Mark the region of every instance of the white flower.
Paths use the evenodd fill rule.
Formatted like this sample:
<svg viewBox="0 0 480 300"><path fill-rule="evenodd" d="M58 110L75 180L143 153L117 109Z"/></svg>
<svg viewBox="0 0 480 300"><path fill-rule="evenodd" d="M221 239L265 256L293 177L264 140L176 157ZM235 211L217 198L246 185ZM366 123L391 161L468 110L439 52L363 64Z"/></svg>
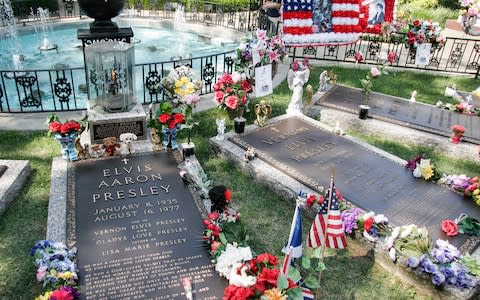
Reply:
<svg viewBox="0 0 480 300"><path fill-rule="evenodd" d="M379 214L374 216L374 222L378 224L383 223L388 223L388 219L382 214Z"/></svg>
<svg viewBox="0 0 480 300"><path fill-rule="evenodd" d="M395 227L392 232L391 234L391 238L394 240L398 238L397 237L399 236L400 231L400 227Z"/></svg>
<svg viewBox="0 0 480 300"><path fill-rule="evenodd" d="M248 276L246 273L247 266L240 267L243 265L241 263L237 263L233 265L230 276L229 283L236 286L241 287L249 287L255 284L256 282L256 277L254 276ZM237 270L241 267L240 272L240 274L237 274Z"/></svg>
<svg viewBox="0 0 480 300"><path fill-rule="evenodd" d="M385 248L388 249L392 248L394 243L394 241L395 239L391 236L387 238L385 242Z"/></svg>
<svg viewBox="0 0 480 300"><path fill-rule="evenodd" d="M395 248L392 247L389 251L389 255L391 260L394 261L396 261L396 252Z"/></svg>
<svg viewBox="0 0 480 300"><path fill-rule="evenodd" d="M402 226L402 230L400 236L400 238L405 238L409 236L412 232L414 228L416 228L417 227L413 224L409 224L411 225Z"/></svg>
<svg viewBox="0 0 480 300"><path fill-rule="evenodd" d="M232 71L232 79L234 83L240 82L242 78L241 74L238 72L234 71L233 73Z"/></svg>
<svg viewBox="0 0 480 300"><path fill-rule="evenodd" d="M251 251L249 247L238 248L231 244L227 244L225 251L217 258L217 262L215 266L215 270L222 276L226 277L228 279L231 273L233 265L241 262L244 260L248 260L252 259Z"/></svg>
<svg viewBox="0 0 480 300"><path fill-rule="evenodd" d="M422 176L421 172L421 168L419 164L417 162L417 165L414 171L413 172L413 176L417 178L421 178Z"/></svg>

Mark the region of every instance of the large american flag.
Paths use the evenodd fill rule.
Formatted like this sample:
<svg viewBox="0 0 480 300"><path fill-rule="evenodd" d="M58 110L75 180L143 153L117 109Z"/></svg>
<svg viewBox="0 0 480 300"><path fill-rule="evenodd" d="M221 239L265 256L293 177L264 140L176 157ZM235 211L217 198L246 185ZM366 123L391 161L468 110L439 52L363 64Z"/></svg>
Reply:
<svg viewBox="0 0 480 300"><path fill-rule="evenodd" d="M338 248L342 249L346 247L346 241L343 224L341 218L341 214L339 208L335 186L333 183L332 188L333 192L330 209L328 212L328 202L330 190L327 193L325 199L321 205L320 209L315 218L309 233L308 240L308 247L320 247L324 242L326 247L331 248Z"/></svg>
<svg viewBox="0 0 480 300"><path fill-rule="evenodd" d="M360 0L330 0L331 13L330 17L332 26L330 32L323 32L314 26L313 21L313 11L317 8L314 0L284 0L282 17L283 19L283 39L286 44L293 45L298 44L302 45L315 44L344 43L355 42L358 38L358 33L363 30L359 24Z"/></svg>

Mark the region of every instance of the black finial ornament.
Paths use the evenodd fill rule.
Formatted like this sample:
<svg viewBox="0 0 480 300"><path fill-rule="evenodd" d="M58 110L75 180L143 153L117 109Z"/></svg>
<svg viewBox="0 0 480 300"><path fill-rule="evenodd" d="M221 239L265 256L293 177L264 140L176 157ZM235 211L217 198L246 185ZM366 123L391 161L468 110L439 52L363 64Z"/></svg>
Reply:
<svg viewBox="0 0 480 300"><path fill-rule="evenodd" d="M90 24L90 28L91 32L113 32L118 31L118 26L110 20L117 16L123 8L125 4L126 0L78 0L78 4L86 15L96 20Z"/></svg>

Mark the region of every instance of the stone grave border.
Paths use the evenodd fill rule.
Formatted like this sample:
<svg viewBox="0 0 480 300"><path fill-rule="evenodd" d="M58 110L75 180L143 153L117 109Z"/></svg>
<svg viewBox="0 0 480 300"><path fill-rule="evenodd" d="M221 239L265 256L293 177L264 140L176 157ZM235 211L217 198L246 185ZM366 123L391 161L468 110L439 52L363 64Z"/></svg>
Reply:
<svg viewBox="0 0 480 300"><path fill-rule="evenodd" d="M0 160L0 165L4 165L8 167L7 168L1 177L0 184L0 218L3 213L7 208L10 203L15 200L28 178L31 172L31 168L29 160Z"/></svg>
<svg viewBox="0 0 480 300"><path fill-rule="evenodd" d="M260 157L248 162L243 159L245 151L245 149L230 140L238 140L239 135L232 131L225 134L224 140L219 141L214 137L210 138L209 142L214 152L219 155L234 163L258 182L266 185L275 192L293 202L300 190L307 193L318 193L302 183L264 161ZM462 292L448 288L445 292L435 288L429 279L422 278L407 270L407 268L393 263L381 243L370 243L360 238L351 241L354 248L374 248L375 252L374 261L395 276L421 290L425 290L435 298L444 299L469 299L478 293L478 287L473 289ZM368 151L372 151L377 155L390 159L401 167L405 165L406 161L381 149L375 147L363 141L348 135L341 136L363 147ZM474 249L479 244L480 239L471 236L460 249L464 253L470 253L479 259L480 256L480 247ZM294 115L320 129L330 132L333 132L333 128L304 115ZM292 116L286 115L283 115L270 119L269 125L272 125L285 119ZM317 209L313 207L303 210L312 220L315 216ZM261 129L255 125L250 125L245 128L244 134L248 134ZM255 151L262 156L261 151Z"/></svg>

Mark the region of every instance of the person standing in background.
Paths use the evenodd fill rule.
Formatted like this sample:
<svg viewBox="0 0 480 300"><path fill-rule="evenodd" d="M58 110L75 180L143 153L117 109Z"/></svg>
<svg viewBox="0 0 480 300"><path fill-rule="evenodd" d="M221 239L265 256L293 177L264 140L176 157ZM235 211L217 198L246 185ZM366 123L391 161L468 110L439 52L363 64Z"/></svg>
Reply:
<svg viewBox="0 0 480 300"><path fill-rule="evenodd" d="M263 4L262 8L265 10L268 17L272 24L270 29L271 29L269 33L273 34L273 35L277 34L279 20L280 16L281 0L274 0L270 1L265 1Z"/></svg>

